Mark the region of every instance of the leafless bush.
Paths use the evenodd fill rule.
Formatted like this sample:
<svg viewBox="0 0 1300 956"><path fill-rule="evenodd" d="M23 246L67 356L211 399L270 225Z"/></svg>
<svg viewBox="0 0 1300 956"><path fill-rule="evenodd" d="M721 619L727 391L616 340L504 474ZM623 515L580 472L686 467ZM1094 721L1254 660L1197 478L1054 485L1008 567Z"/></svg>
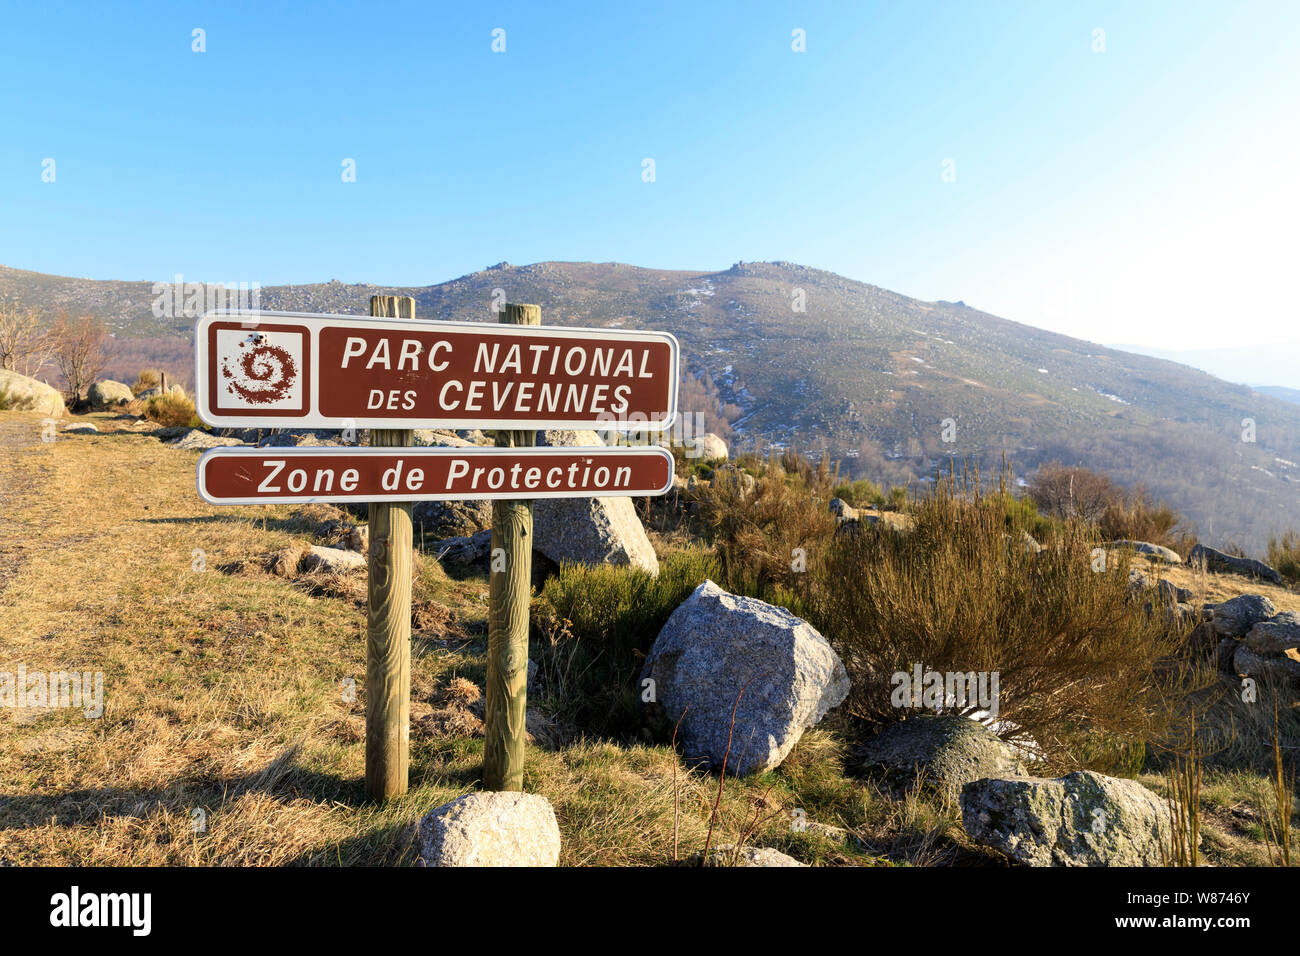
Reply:
<svg viewBox="0 0 1300 956"><path fill-rule="evenodd" d="M50 330L46 328L40 313L33 309L21 309L12 304L0 311L0 368L34 378L54 361L56 344Z"/></svg>
<svg viewBox="0 0 1300 956"><path fill-rule="evenodd" d="M80 401L83 393L100 375L108 359L110 336L101 319L87 315L71 318L64 312L54 326L55 360L63 376L68 396L72 405Z"/></svg>

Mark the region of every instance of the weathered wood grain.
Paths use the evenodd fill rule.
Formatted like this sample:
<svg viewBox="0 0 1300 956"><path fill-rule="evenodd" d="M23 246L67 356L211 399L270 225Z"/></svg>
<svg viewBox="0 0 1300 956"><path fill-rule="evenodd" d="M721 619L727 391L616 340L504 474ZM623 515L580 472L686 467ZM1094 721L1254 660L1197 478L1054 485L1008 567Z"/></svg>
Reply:
<svg viewBox="0 0 1300 956"><path fill-rule="evenodd" d="M489 790L522 790L525 753L525 727L533 526L532 501L496 501L493 505L493 523L491 544L489 636L485 709L485 736L483 787ZM541 311L538 305L507 304L499 319L504 324L541 325ZM497 431L496 446L529 447L535 445L536 431Z"/></svg>
<svg viewBox="0 0 1300 956"><path fill-rule="evenodd" d="M365 788L369 799L380 801L403 794L407 791L409 771L411 585L413 554L412 512L410 503L370 503L369 508ZM414 319L414 302L412 297L371 296L370 314L375 317ZM371 446L390 447L411 446L413 439L411 430L371 429Z"/></svg>

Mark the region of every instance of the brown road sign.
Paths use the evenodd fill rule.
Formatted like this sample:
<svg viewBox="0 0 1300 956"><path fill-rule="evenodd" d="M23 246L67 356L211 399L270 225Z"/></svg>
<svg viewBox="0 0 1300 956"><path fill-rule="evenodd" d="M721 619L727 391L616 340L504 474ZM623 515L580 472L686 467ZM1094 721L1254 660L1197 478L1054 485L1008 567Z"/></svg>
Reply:
<svg viewBox="0 0 1300 956"><path fill-rule="evenodd" d="M673 485L673 455L659 447L617 448L586 448L430 447L408 448L363 447L253 448L219 447L202 454L196 471L199 496L212 504L321 503L478 499L529 499L578 497L652 496L663 494Z"/></svg>
<svg viewBox="0 0 1300 956"><path fill-rule="evenodd" d="M260 312L216 311L199 318L195 330L197 411L201 420L214 427L577 429L581 428L666 430L676 416L679 346L669 333L432 321L390 320L353 316Z"/></svg>

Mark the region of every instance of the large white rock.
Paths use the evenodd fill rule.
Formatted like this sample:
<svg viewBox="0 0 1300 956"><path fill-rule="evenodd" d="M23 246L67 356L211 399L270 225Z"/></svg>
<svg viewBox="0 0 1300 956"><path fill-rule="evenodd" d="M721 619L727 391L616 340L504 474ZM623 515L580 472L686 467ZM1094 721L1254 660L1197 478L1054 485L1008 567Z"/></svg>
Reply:
<svg viewBox="0 0 1300 956"><path fill-rule="evenodd" d="M424 817L418 828L422 862L429 866L519 866L552 867L557 863L561 847L561 835L550 802L539 795L515 792L470 793L437 808Z"/></svg>
<svg viewBox="0 0 1300 956"><path fill-rule="evenodd" d="M570 562L591 565L608 564L633 566L657 574L659 569L657 557L630 498L624 497L576 498L539 499L534 502L534 549L556 563ZM543 447L602 447L603 443L594 431L557 431L539 432L537 444Z"/></svg>
<svg viewBox="0 0 1300 956"><path fill-rule="evenodd" d="M690 457L703 459L709 461L728 458L729 454L726 442L719 436L713 433L705 433L696 437L692 442L688 443L688 449L694 453Z"/></svg>
<svg viewBox="0 0 1300 956"><path fill-rule="evenodd" d="M0 369L0 395L6 396L11 407L34 411L50 417L61 417L67 411L64 399L57 389L37 380L9 370Z"/></svg>
<svg viewBox="0 0 1300 956"><path fill-rule="evenodd" d="M728 747L732 710L735 705L735 725L726 762L728 772L743 775L769 770L780 764L805 731L846 698L850 683L844 666L827 641L812 626L786 610L753 598L733 595L707 580L670 616L651 647L641 677L654 680L655 700L663 705L674 725L681 719L678 735L688 761L706 761L712 769L720 770Z"/></svg>

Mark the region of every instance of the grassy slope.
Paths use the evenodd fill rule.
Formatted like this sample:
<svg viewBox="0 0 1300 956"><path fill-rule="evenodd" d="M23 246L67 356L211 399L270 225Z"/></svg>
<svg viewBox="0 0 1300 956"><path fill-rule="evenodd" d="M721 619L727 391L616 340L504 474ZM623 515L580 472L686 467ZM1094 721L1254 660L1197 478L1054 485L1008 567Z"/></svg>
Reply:
<svg viewBox="0 0 1300 956"><path fill-rule="evenodd" d="M102 719L88 722L79 711L0 711L0 863L162 864L413 863L411 824L430 809L477 787L482 740L412 731L411 792L381 810L362 802L364 694L346 704L340 682L364 676L364 616L355 602L317 596L273 575L225 574L218 566L313 538L311 517L287 507L215 509L198 500L193 485L194 452L174 450L145 435L131 434L106 415L88 416L104 433L40 442L40 419L27 413L0 412L0 616L0 670L103 670L106 706ZM670 749L579 742L557 752L531 748L525 786L552 799L562 824L565 864L665 863L672 860L673 775L677 760ZM862 825L872 807L870 793L842 778L833 741L815 732L779 774L727 786L720 838L731 840L753 797L773 786L772 799L788 798L807 781L802 804L814 821ZM449 582L435 573L425 593L458 612L455 630L417 630L413 651L413 715L428 711L427 701L456 674L483 684L486 581ZM715 783L678 768L682 855L702 847ZM765 828L766 842L795 847L805 859L872 862L820 832L792 834L786 818ZM193 834L190 817L197 807L207 813L207 833ZM205 551L208 571L193 570L194 549ZM898 813L883 804L874 810L879 821Z"/></svg>
<svg viewBox="0 0 1300 956"><path fill-rule="evenodd" d="M105 673L105 714L91 722L76 711L0 711L0 864L362 864L414 862L411 824L430 809L477 786L482 739L437 733L417 719L412 732L411 792L381 809L362 802L364 696L349 704L340 690L345 678L364 682L362 609L346 597L316 596L280 577L220 571L222 565L318 539L320 514L292 507L215 509L198 500L192 483L196 453L172 449L106 415L87 416L103 433L41 442L38 416L4 411L0 421L0 670L97 670ZM963 838L956 811L912 796L894 800L845 772L846 748L831 728L811 731L777 772L725 785L716 842L733 842L756 811L766 818L749 842L781 848L808 862L834 864L997 862ZM564 837L562 865L663 864L673 860L674 795L680 809L678 841L683 858L703 846L717 780L684 771L671 748L577 741L554 751L530 746L525 788L548 796L556 807ZM422 716L453 676L483 683L486 581L448 581L423 557L417 598L455 611L455 623L416 629L413 651L413 717ZM1263 862L1248 819L1233 815L1259 779L1245 775L1206 787L1213 818L1211 858L1224 863ZM793 832L792 809L805 809L810 829ZM206 812L206 833L192 832L192 813ZM207 571L193 570L195 548L205 552Z"/></svg>

